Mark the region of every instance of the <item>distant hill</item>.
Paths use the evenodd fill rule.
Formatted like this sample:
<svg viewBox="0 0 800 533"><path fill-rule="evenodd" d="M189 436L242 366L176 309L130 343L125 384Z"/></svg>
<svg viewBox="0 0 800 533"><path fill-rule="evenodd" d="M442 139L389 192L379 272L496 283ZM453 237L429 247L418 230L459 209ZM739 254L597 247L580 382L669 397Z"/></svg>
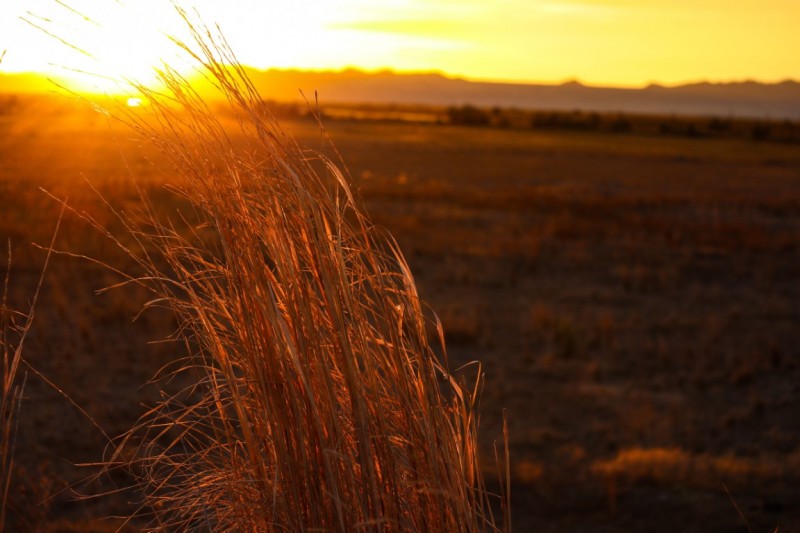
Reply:
<svg viewBox="0 0 800 533"><path fill-rule="evenodd" d="M750 81L729 83L700 83L671 87L652 85L642 89L589 87L575 81L558 85L476 82L446 77L439 74L399 74L388 71L369 73L351 69L339 72L316 72L289 70L246 70L264 98L288 101L300 101L299 89L312 101L316 90L322 103L424 104L445 106L469 104L484 107L515 107L523 109L556 110L573 110L659 114L696 115L800 120L800 83L793 81L769 84ZM33 83L30 75L0 75L0 91L26 91L41 84Z"/></svg>
<svg viewBox="0 0 800 533"><path fill-rule="evenodd" d="M672 87L653 85L643 89L628 89L589 87L576 82L554 85L545 85L475 82L450 78L437 74L397 74L389 72L367 73L351 70L338 73L269 70L249 72L258 89L279 100L298 99L298 89L302 89L308 98L312 100L316 89L322 101L348 103L380 103L493 106L548 110L585 110L590 111L725 116L780 119L800 119L800 83L789 81L776 84L764 84L755 82L725 83L702 83Z"/></svg>

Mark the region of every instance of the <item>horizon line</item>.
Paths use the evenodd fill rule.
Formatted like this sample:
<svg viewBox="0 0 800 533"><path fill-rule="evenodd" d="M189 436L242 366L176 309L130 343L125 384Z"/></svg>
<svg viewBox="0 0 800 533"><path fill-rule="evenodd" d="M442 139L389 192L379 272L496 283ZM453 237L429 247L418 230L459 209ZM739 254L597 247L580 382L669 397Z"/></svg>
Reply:
<svg viewBox="0 0 800 533"><path fill-rule="evenodd" d="M597 89L642 90L657 87L670 89L696 85L732 85L750 83L765 85L779 85L787 83L800 84L800 78L785 78L773 80L767 80L750 77L742 78L716 79L703 78L699 79L689 79L678 82L663 82L654 80L638 84L610 83L586 81L576 76L569 77L558 80L524 80L500 78L477 78L466 75L450 73L440 70L417 70L395 69L390 67L364 68L350 65L337 68L268 67L261 67L244 64L244 68L262 73L276 72L281 73L316 74L337 74L356 73L370 76L384 74L399 76L436 76L455 81L504 85L535 86L550 86L554 87L574 85ZM6 71L0 66L0 76L19 77L35 77L45 79L66 77L62 75L31 70L21 71Z"/></svg>

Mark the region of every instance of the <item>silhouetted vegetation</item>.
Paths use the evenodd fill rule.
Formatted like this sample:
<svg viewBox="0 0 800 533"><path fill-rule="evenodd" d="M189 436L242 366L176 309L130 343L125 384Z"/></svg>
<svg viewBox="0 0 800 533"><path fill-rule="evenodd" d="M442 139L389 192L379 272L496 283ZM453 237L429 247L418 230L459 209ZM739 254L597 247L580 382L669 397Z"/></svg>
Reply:
<svg viewBox="0 0 800 533"><path fill-rule="evenodd" d="M481 109L471 105L464 105L459 107L452 106L447 109L447 113L450 123L455 124L473 126L480 126L489 125L491 122L489 113Z"/></svg>
<svg viewBox="0 0 800 533"><path fill-rule="evenodd" d="M534 111L528 113L527 127L536 130L552 130L606 132L696 138L730 138L751 139L761 141L799 143L800 139L800 121L776 121L712 117L641 115L625 113L606 113L573 111L569 112L549 111ZM513 119L521 114L516 110L502 115L508 125L521 129L526 127L526 122Z"/></svg>
<svg viewBox="0 0 800 533"><path fill-rule="evenodd" d="M327 120L434 123L478 127L549 131L573 131L692 138L724 138L786 143L800 143L800 121L786 120L763 120L729 117L711 117L600 112L576 110L568 111L547 110L535 111L498 107L482 108L471 105L451 106L447 107L398 105L327 105L321 110L321 116ZM286 104L284 108L276 104L277 111L272 114L289 118L311 116L307 109Z"/></svg>

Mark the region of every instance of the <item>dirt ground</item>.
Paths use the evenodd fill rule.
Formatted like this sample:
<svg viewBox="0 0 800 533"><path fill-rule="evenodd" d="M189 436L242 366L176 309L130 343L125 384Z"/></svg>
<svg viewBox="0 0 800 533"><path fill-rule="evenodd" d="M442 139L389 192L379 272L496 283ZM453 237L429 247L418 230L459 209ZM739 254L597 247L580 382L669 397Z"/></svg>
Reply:
<svg viewBox="0 0 800 533"><path fill-rule="evenodd" d="M488 377L482 394L482 438L491 480L491 446L499 437L503 408L508 414L512 460L514 526L516 531L748 531L800 531L800 164L799 146L741 140L672 138L606 133L514 131L488 128L341 121L326 124L375 222L388 228L399 241L425 298L443 320L451 369L479 360ZM135 506L136 494L124 491L77 502L74 495L113 491L128 482L121 472L69 490L69 485L91 474L107 443L97 424L110 437L127 429L157 393L144 383L181 348L158 342L175 327L168 315L146 314L133 322L144 296L127 289L96 295L96 290L119 281L118 276L84 259L57 255L47 277L26 354L33 366L61 389L63 395L29 371L17 445L18 486L12 511L21 530L111 531L120 522L96 517L124 514ZM77 109L73 104L20 99L0 101L0 241L12 243L11 303L26 307L45 253L29 244L49 242L60 208L40 186L117 232L120 225L87 183L91 182L115 209L135 210L139 200L131 175L165 214L173 213L180 203L161 185L170 179L157 154L101 115ZM73 216L66 216L56 244L59 249L96 258L123 270L134 269L107 239ZM329 151L313 123L296 121L286 123L304 145Z"/></svg>

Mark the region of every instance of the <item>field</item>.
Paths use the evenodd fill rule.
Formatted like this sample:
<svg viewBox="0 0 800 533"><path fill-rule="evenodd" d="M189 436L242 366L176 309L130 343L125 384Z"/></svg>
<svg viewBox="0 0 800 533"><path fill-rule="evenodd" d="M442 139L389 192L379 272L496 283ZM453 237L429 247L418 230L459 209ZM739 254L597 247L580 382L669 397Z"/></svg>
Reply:
<svg viewBox="0 0 800 533"><path fill-rule="evenodd" d="M502 409L508 410L512 464L514 524L518 531L746 531L737 506L754 531L800 531L800 214L800 152L796 144L720 138L669 137L621 132L516 130L449 125L333 120L325 124L375 222L391 230L404 252L424 296L443 321L451 369L469 374L479 360L488 376L482 392L482 436L489 480L493 478L492 443L501 437ZM111 436L126 430L156 397L147 381L181 349L160 341L176 327L167 314L146 313L133 322L145 296L125 287L97 295L94 291L121 281L118 275L86 259L59 254L50 267L26 354L31 364L64 392L28 373L17 447L19 491L12 501L19 524L57 531L107 530L118 522L96 518L127 513L136 495L124 492L78 502L67 486L91 474L103 454L106 438L66 395ZM34 289L45 253L29 243L48 243L61 207L40 186L117 233L120 226L102 199L118 210L135 211L141 205L133 177L159 213L176 218L182 203L161 184L171 177L160 156L120 125L73 102L8 97L0 102L0 241L11 240L11 304L23 309ZM127 272L136 269L103 235L68 213L57 239L57 249L93 258ZM332 153L314 123L297 117L284 123L304 145ZM127 482L120 472L78 489L84 493L111 491Z"/></svg>

